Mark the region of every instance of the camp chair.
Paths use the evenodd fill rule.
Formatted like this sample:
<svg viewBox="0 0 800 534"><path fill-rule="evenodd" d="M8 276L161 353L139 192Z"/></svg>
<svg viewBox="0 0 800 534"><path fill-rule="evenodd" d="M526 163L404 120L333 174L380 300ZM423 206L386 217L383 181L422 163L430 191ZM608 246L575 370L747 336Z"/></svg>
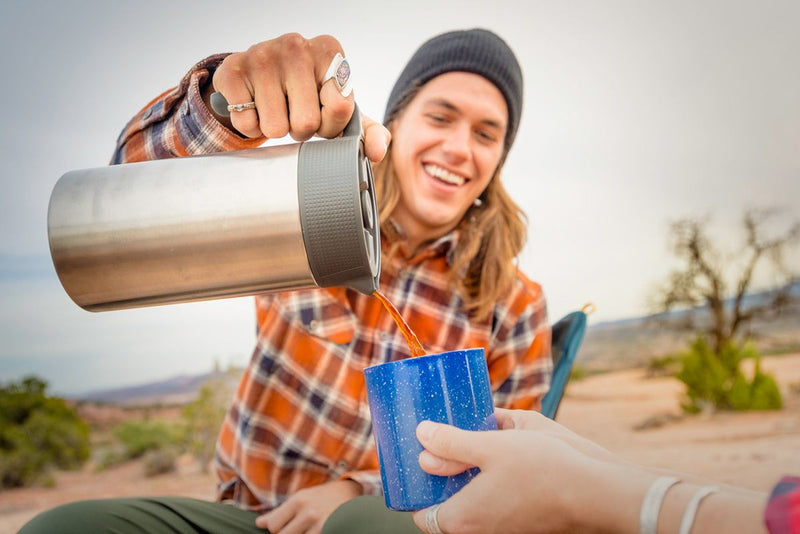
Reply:
<svg viewBox="0 0 800 534"><path fill-rule="evenodd" d="M594 305L586 304L579 311L571 312L555 323L552 327L552 343L551 348L553 364L553 374L550 389L542 400L542 414L554 420L568 381L573 364L575 360L586 329L587 317L594 309Z"/></svg>

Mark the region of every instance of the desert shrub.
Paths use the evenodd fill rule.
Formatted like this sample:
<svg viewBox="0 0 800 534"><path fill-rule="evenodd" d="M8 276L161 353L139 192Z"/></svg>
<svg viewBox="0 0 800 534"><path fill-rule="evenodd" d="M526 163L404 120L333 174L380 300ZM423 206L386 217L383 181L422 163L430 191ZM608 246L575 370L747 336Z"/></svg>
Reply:
<svg viewBox="0 0 800 534"><path fill-rule="evenodd" d="M758 370L751 385L749 401L749 409L758 410L766 410L781 409L783 406L782 396L776 382L772 376Z"/></svg>
<svg viewBox="0 0 800 534"><path fill-rule="evenodd" d="M63 399L47 396L47 383L35 377L28 377L19 382L0 387L0 487L20 487L38 483L52 483L47 474L50 468L73 469L80 467L89 458L89 427Z"/></svg>
<svg viewBox="0 0 800 534"><path fill-rule="evenodd" d="M195 400L185 406L182 412L183 421L184 443L187 448L200 462L203 472L207 472L209 463L214 456L216 440L232 395L232 391L227 379L228 373L213 376L201 387Z"/></svg>
<svg viewBox="0 0 800 534"><path fill-rule="evenodd" d="M575 381L579 381L586 378L588 376L588 372L586 368L580 365L574 364L570 371L570 376L568 382Z"/></svg>
<svg viewBox="0 0 800 534"><path fill-rule="evenodd" d="M177 444L180 440L180 434L166 422L158 420L146 420L144 421L130 421L122 423L113 429L113 435L122 445L124 450L122 456L126 460L139 458L149 451L159 450Z"/></svg>
<svg viewBox="0 0 800 534"><path fill-rule="evenodd" d="M120 446L115 446L108 449L99 454L99 458L95 466L96 471L102 471L128 460L125 454L124 448Z"/></svg>
<svg viewBox="0 0 800 534"><path fill-rule="evenodd" d="M698 336L681 358L682 369L676 375L687 387L687 401L682 406L685 411L694 413L707 409L738 410L762 410L781 409L782 399L774 377L760 370L760 356L753 346L748 344L737 345L733 343L727 343L715 354L703 336ZM741 370L741 363L747 359L752 359L755 363L753 378L749 380Z"/></svg>
<svg viewBox="0 0 800 534"><path fill-rule="evenodd" d="M149 477L174 471L176 468L176 461L178 453L174 447L165 447L148 451L143 458L145 476Z"/></svg>
<svg viewBox="0 0 800 534"><path fill-rule="evenodd" d="M680 367L680 355L671 354L666 356L653 358L647 363L646 370L646 376L649 378L653 378L667 376L674 376L678 371Z"/></svg>
<svg viewBox="0 0 800 534"><path fill-rule="evenodd" d="M97 463L97 470L103 470L127 461L144 457L144 469L146 473L151 470L156 474L160 472L167 472L174 468L174 462L182 440L180 429L172 426L167 421L146 419L127 421L119 424L112 430L113 442L107 445L104 453ZM172 467L155 466L166 461L173 463ZM146 456L152 453L160 453L153 459L148 459ZM169 451L161 455L161 451ZM155 465L148 466L149 462Z"/></svg>

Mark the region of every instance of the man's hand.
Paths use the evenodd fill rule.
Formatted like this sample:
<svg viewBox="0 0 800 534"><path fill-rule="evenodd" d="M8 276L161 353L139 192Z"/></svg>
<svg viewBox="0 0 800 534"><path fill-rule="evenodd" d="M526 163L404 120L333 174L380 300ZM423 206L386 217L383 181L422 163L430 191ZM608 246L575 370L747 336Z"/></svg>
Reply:
<svg viewBox="0 0 800 534"><path fill-rule="evenodd" d="M241 104L254 101L257 108L230 113L231 126L246 137L255 138L264 136L268 139L282 138L288 134L297 141L304 141L315 135L326 138L336 137L344 130L354 110L354 98L352 93L346 97L341 94L333 80L323 82L326 71L337 53L344 54L341 44L333 37L325 34L308 40L297 33L290 33L252 46L246 51L229 55L215 71L211 86L207 87L206 102L211 91L220 92L230 104ZM388 132L383 126L364 116L363 125L366 154L371 161L379 161L384 156L390 137Z"/></svg>
<svg viewBox="0 0 800 534"><path fill-rule="evenodd" d="M256 525L260 528L268 529L271 534L318 534L328 517L343 503L362 494L361 485L354 481L348 480L339 480L304 489L297 492L281 505L269 512L260 516L256 520Z"/></svg>

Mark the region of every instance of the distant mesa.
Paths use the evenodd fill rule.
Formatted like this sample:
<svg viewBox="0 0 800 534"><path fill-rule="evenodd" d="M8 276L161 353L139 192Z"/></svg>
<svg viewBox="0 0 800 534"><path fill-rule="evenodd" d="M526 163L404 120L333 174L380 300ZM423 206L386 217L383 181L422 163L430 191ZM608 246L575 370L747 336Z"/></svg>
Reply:
<svg viewBox="0 0 800 534"><path fill-rule="evenodd" d="M226 375L226 373L218 372L210 372L196 375L182 375L159 381L132 386L96 391L76 396L74 400L88 402L112 404L125 406L179 405L188 403L195 399L200 388L210 379ZM238 376L234 373L227 373L231 380L238 381Z"/></svg>

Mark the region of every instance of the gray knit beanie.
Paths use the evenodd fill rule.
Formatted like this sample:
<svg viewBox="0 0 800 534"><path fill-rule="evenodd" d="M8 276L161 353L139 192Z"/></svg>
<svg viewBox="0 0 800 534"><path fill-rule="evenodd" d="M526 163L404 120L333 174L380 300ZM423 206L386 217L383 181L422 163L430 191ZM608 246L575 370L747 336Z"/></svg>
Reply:
<svg viewBox="0 0 800 534"><path fill-rule="evenodd" d="M523 82L521 68L512 50L499 36L487 30L481 29L472 29L447 32L434 37L422 44L409 61L400 75L391 92L388 100L384 118L385 123L398 111L398 107L410 90L425 83L438 75L453 71L461 71L479 74L494 84L504 96L508 109L508 127L505 140L505 151L509 150L514 140L521 116L523 96Z"/></svg>

